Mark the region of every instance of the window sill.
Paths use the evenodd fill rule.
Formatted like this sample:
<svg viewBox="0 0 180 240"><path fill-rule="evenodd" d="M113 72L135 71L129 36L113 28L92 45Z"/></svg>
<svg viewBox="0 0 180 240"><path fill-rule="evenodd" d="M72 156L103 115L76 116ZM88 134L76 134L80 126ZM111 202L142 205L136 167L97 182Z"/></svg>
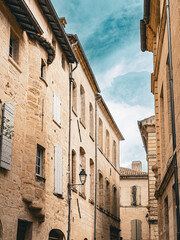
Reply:
<svg viewBox="0 0 180 240"><path fill-rule="evenodd" d="M20 72L18 73L22 73L22 72L19 66L15 61L14 59L9 56L8 57L8 61Z"/></svg>
<svg viewBox="0 0 180 240"><path fill-rule="evenodd" d="M72 107L72 111L77 118L77 112L73 106Z"/></svg>
<svg viewBox="0 0 180 240"><path fill-rule="evenodd" d="M84 193L80 193L79 191L79 196L82 197L85 201L86 199L86 197Z"/></svg>
<svg viewBox="0 0 180 240"><path fill-rule="evenodd" d="M46 180L47 179L37 174L36 175L36 180L40 181L41 182L45 183Z"/></svg>
<svg viewBox="0 0 180 240"><path fill-rule="evenodd" d="M57 123L53 118L53 122L60 128L61 128L61 124Z"/></svg>
<svg viewBox="0 0 180 240"><path fill-rule="evenodd" d="M46 81L43 77L39 77L44 83L46 86L47 88L48 86L48 85Z"/></svg>
<svg viewBox="0 0 180 240"><path fill-rule="evenodd" d="M64 198L62 194L53 193L55 196L61 199L65 199Z"/></svg>
<svg viewBox="0 0 180 240"><path fill-rule="evenodd" d="M84 129L86 129L85 123L81 120L81 117L79 120Z"/></svg>

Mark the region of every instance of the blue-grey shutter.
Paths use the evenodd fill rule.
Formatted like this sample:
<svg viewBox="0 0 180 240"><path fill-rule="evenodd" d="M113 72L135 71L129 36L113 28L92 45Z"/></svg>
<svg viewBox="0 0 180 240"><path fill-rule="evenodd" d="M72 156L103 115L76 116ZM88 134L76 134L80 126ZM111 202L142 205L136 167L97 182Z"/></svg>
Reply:
<svg viewBox="0 0 180 240"><path fill-rule="evenodd" d="M137 220L137 240L142 240L142 222L139 220Z"/></svg>
<svg viewBox="0 0 180 240"><path fill-rule="evenodd" d="M53 99L53 118L56 122L57 123L60 125L61 124L60 117L60 110L61 104L60 100L56 94L54 92Z"/></svg>
<svg viewBox="0 0 180 240"><path fill-rule="evenodd" d="M62 152L62 148L58 146L55 146L55 154L54 171L54 190L55 194L63 194L63 163Z"/></svg>
<svg viewBox="0 0 180 240"><path fill-rule="evenodd" d="M136 220L132 220L131 223L131 240L137 240L136 237L136 229L137 231L136 226Z"/></svg>
<svg viewBox="0 0 180 240"><path fill-rule="evenodd" d="M1 131L0 148L0 167L9 170L11 169L11 163L12 145L12 133L10 133L10 131L12 132L14 125L14 108L15 108L13 103L4 103L2 115L3 126Z"/></svg>

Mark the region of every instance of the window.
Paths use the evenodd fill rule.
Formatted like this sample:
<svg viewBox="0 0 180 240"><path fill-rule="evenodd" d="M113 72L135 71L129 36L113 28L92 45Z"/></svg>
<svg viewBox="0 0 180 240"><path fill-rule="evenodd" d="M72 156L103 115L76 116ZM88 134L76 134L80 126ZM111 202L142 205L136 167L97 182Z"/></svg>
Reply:
<svg viewBox="0 0 180 240"><path fill-rule="evenodd" d="M132 186L131 189L131 205L133 206L137 206L141 204L141 188L138 186Z"/></svg>
<svg viewBox="0 0 180 240"><path fill-rule="evenodd" d="M65 236L63 232L58 229L52 229L49 234L49 236L48 240L64 240L65 238Z"/></svg>
<svg viewBox="0 0 180 240"><path fill-rule="evenodd" d="M142 222L140 220L134 219L136 220L132 220L131 223L131 240L141 240L142 238Z"/></svg>
<svg viewBox="0 0 180 240"><path fill-rule="evenodd" d="M84 150L81 146L80 149L80 167L81 165L80 170L83 169L86 171L86 155ZM83 195L85 196L85 185L86 184L82 185L80 190Z"/></svg>
<svg viewBox="0 0 180 240"><path fill-rule="evenodd" d="M44 148L42 146L38 145L37 146L37 150L36 165L36 175L43 177L42 176L43 166L43 162Z"/></svg>
<svg viewBox="0 0 180 240"><path fill-rule="evenodd" d="M62 55L61 62L63 70L65 70L65 65L66 59L63 53Z"/></svg>
<svg viewBox="0 0 180 240"><path fill-rule="evenodd" d="M117 191L116 186L113 186L113 196L112 209L113 207L112 211L113 215L117 216Z"/></svg>
<svg viewBox="0 0 180 240"><path fill-rule="evenodd" d="M75 82L73 82L72 98L72 103L73 109L77 114L77 86Z"/></svg>
<svg viewBox="0 0 180 240"><path fill-rule="evenodd" d="M160 97L160 126L161 140L160 138L161 142L161 160L162 162L165 156L165 126L164 128L165 121L164 116L165 118L164 113L164 97L163 84L162 87Z"/></svg>
<svg viewBox="0 0 180 240"><path fill-rule="evenodd" d="M80 89L80 114L81 122L84 126L85 124L85 92L83 87L81 84Z"/></svg>
<svg viewBox="0 0 180 240"><path fill-rule="evenodd" d="M27 221L19 220L18 221L17 236L16 240L19 240L32 239L32 223Z"/></svg>
<svg viewBox="0 0 180 240"><path fill-rule="evenodd" d="M94 200L94 163L92 159L90 159L90 199L93 200Z"/></svg>
<svg viewBox="0 0 180 240"><path fill-rule="evenodd" d="M99 174L99 205L102 209L103 207L103 176L100 172Z"/></svg>
<svg viewBox="0 0 180 240"><path fill-rule="evenodd" d="M105 207L108 212L110 212L110 184L108 180L106 180L106 193L105 198L106 196L105 203Z"/></svg>
<svg viewBox="0 0 180 240"><path fill-rule="evenodd" d="M116 167L116 143L117 142L113 141L113 152L112 150L113 162L114 166Z"/></svg>
<svg viewBox="0 0 180 240"><path fill-rule="evenodd" d="M41 61L41 78L45 79L46 77L46 68L45 70L46 65L44 60L42 58Z"/></svg>
<svg viewBox="0 0 180 240"><path fill-rule="evenodd" d="M72 184L76 184L76 153L73 149L72 152Z"/></svg>
<svg viewBox="0 0 180 240"><path fill-rule="evenodd" d="M103 124L101 118L99 118L99 122L98 135L98 143L101 150L103 150Z"/></svg>
<svg viewBox="0 0 180 240"><path fill-rule="evenodd" d="M19 41L18 37L14 34L15 33L11 31L10 33L9 48L9 55L17 64L19 61Z"/></svg>
<svg viewBox="0 0 180 240"><path fill-rule="evenodd" d="M53 99L53 119L60 127L61 123L61 115L60 117L61 109L61 103L59 98L54 92Z"/></svg>
<svg viewBox="0 0 180 240"><path fill-rule="evenodd" d="M107 129L106 131L106 156L109 160L110 152L109 150L110 144L109 132Z"/></svg>
<svg viewBox="0 0 180 240"><path fill-rule="evenodd" d="M3 229L1 219L0 222L0 240L3 240Z"/></svg>
<svg viewBox="0 0 180 240"><path fill-rule="evenodd" d="M90 135L92 137L94 137L94 122L93 111L93 107L91 103L89 105L89 121Z"/></svg>
<svg viewBox="0 0 180 240"><path fill-rule="evenodd" d="M172 134L172 127L171 112L171 100L170 87L169 72L169 57L167 58L166 67L166 76L167 92L167 98L168 114L168 125L169 139L170 141Z"/></svg>

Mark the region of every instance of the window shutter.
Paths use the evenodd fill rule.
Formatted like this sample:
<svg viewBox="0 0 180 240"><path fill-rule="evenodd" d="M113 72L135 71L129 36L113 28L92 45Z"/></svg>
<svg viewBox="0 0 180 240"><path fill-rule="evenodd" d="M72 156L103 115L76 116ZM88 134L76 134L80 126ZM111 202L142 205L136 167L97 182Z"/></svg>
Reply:
<svg viewBox="0 0 180 240"><path fill-rule="evenodd" d="M131 240L137 240L136 237L136 220L132 220L131 223Z"/></svg>
<svg viewBox="0 0 180 240"><path fill-rule="evenodd" d="M60 100L56 94L54 92L53 99L53 119L60 125L61 124L60 119L60 108L61 104Z"/></svg>
<svg viewBox="0 0 180 240"><path fill-rule="evenodd" d="M137 186L137 205L141 205L141 187L139 186Z"/></svg>
<svg viewBox="0 0 180 240"><path fill-rule="evenodd" d="M62 148L58 146L55 146L55 155L54 172L54 192L57 194L62 194L63 192L63 169Z"/></svg>
<svg viewBox="0 0 180 240"><path fill-rule="evenodd" d="M142 224L140 220L136 220L137 222L137 239L140 240L142 239L142 235L141 232L142 234L141 224Z"/></svg>
<svg viewBox="0 0 180 240"><path fill-rule="evenodd" d="M0 167L9 170L11 169L11 163L12 145L12 133L8 132L10 131L12 132L14 125L14 108L15 108L13 103L5 103L3 107L2 117L3 123L4 121L3 126L1 133L0 150Z"/></svg>

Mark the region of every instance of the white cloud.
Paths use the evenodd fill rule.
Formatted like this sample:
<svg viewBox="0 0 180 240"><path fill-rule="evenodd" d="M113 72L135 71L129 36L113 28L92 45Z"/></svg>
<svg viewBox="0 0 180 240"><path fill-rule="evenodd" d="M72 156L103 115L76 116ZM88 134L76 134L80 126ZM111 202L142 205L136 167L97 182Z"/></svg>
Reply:
<svg viewBox="0 0 180 240"><path fill-rule="evenodd" d="M143 149L143 145L139 130L138 128L137 121L148 117L153 115L154 113L153 109L139 105L131 106L125 103L116 103L112 101L107 101L107 104L117 124L125 139L125 141L122 141L120 145L120 165L123 167L131 167L131 162L135 160L141 160L143 164L143 169L146 170L146 159L145 150Z"/></svg>
<svg viewBox="0 0 180 240"><path fill-rule="evenodd" d="M141 72L143 71L152 72L152 55L148 53L144 53L138 52L135 56L130 58L129 56L125 58L126 57L121 58L121 60L111 68L109 69L106 70L108 71L98 74L97 75L97 79L99 79L99 82L101 89L105 89L106 87L110 87L113 81L113 79L119 76L127 74L129 72ZM120 52L119 55L121 55Z"/></svg>

